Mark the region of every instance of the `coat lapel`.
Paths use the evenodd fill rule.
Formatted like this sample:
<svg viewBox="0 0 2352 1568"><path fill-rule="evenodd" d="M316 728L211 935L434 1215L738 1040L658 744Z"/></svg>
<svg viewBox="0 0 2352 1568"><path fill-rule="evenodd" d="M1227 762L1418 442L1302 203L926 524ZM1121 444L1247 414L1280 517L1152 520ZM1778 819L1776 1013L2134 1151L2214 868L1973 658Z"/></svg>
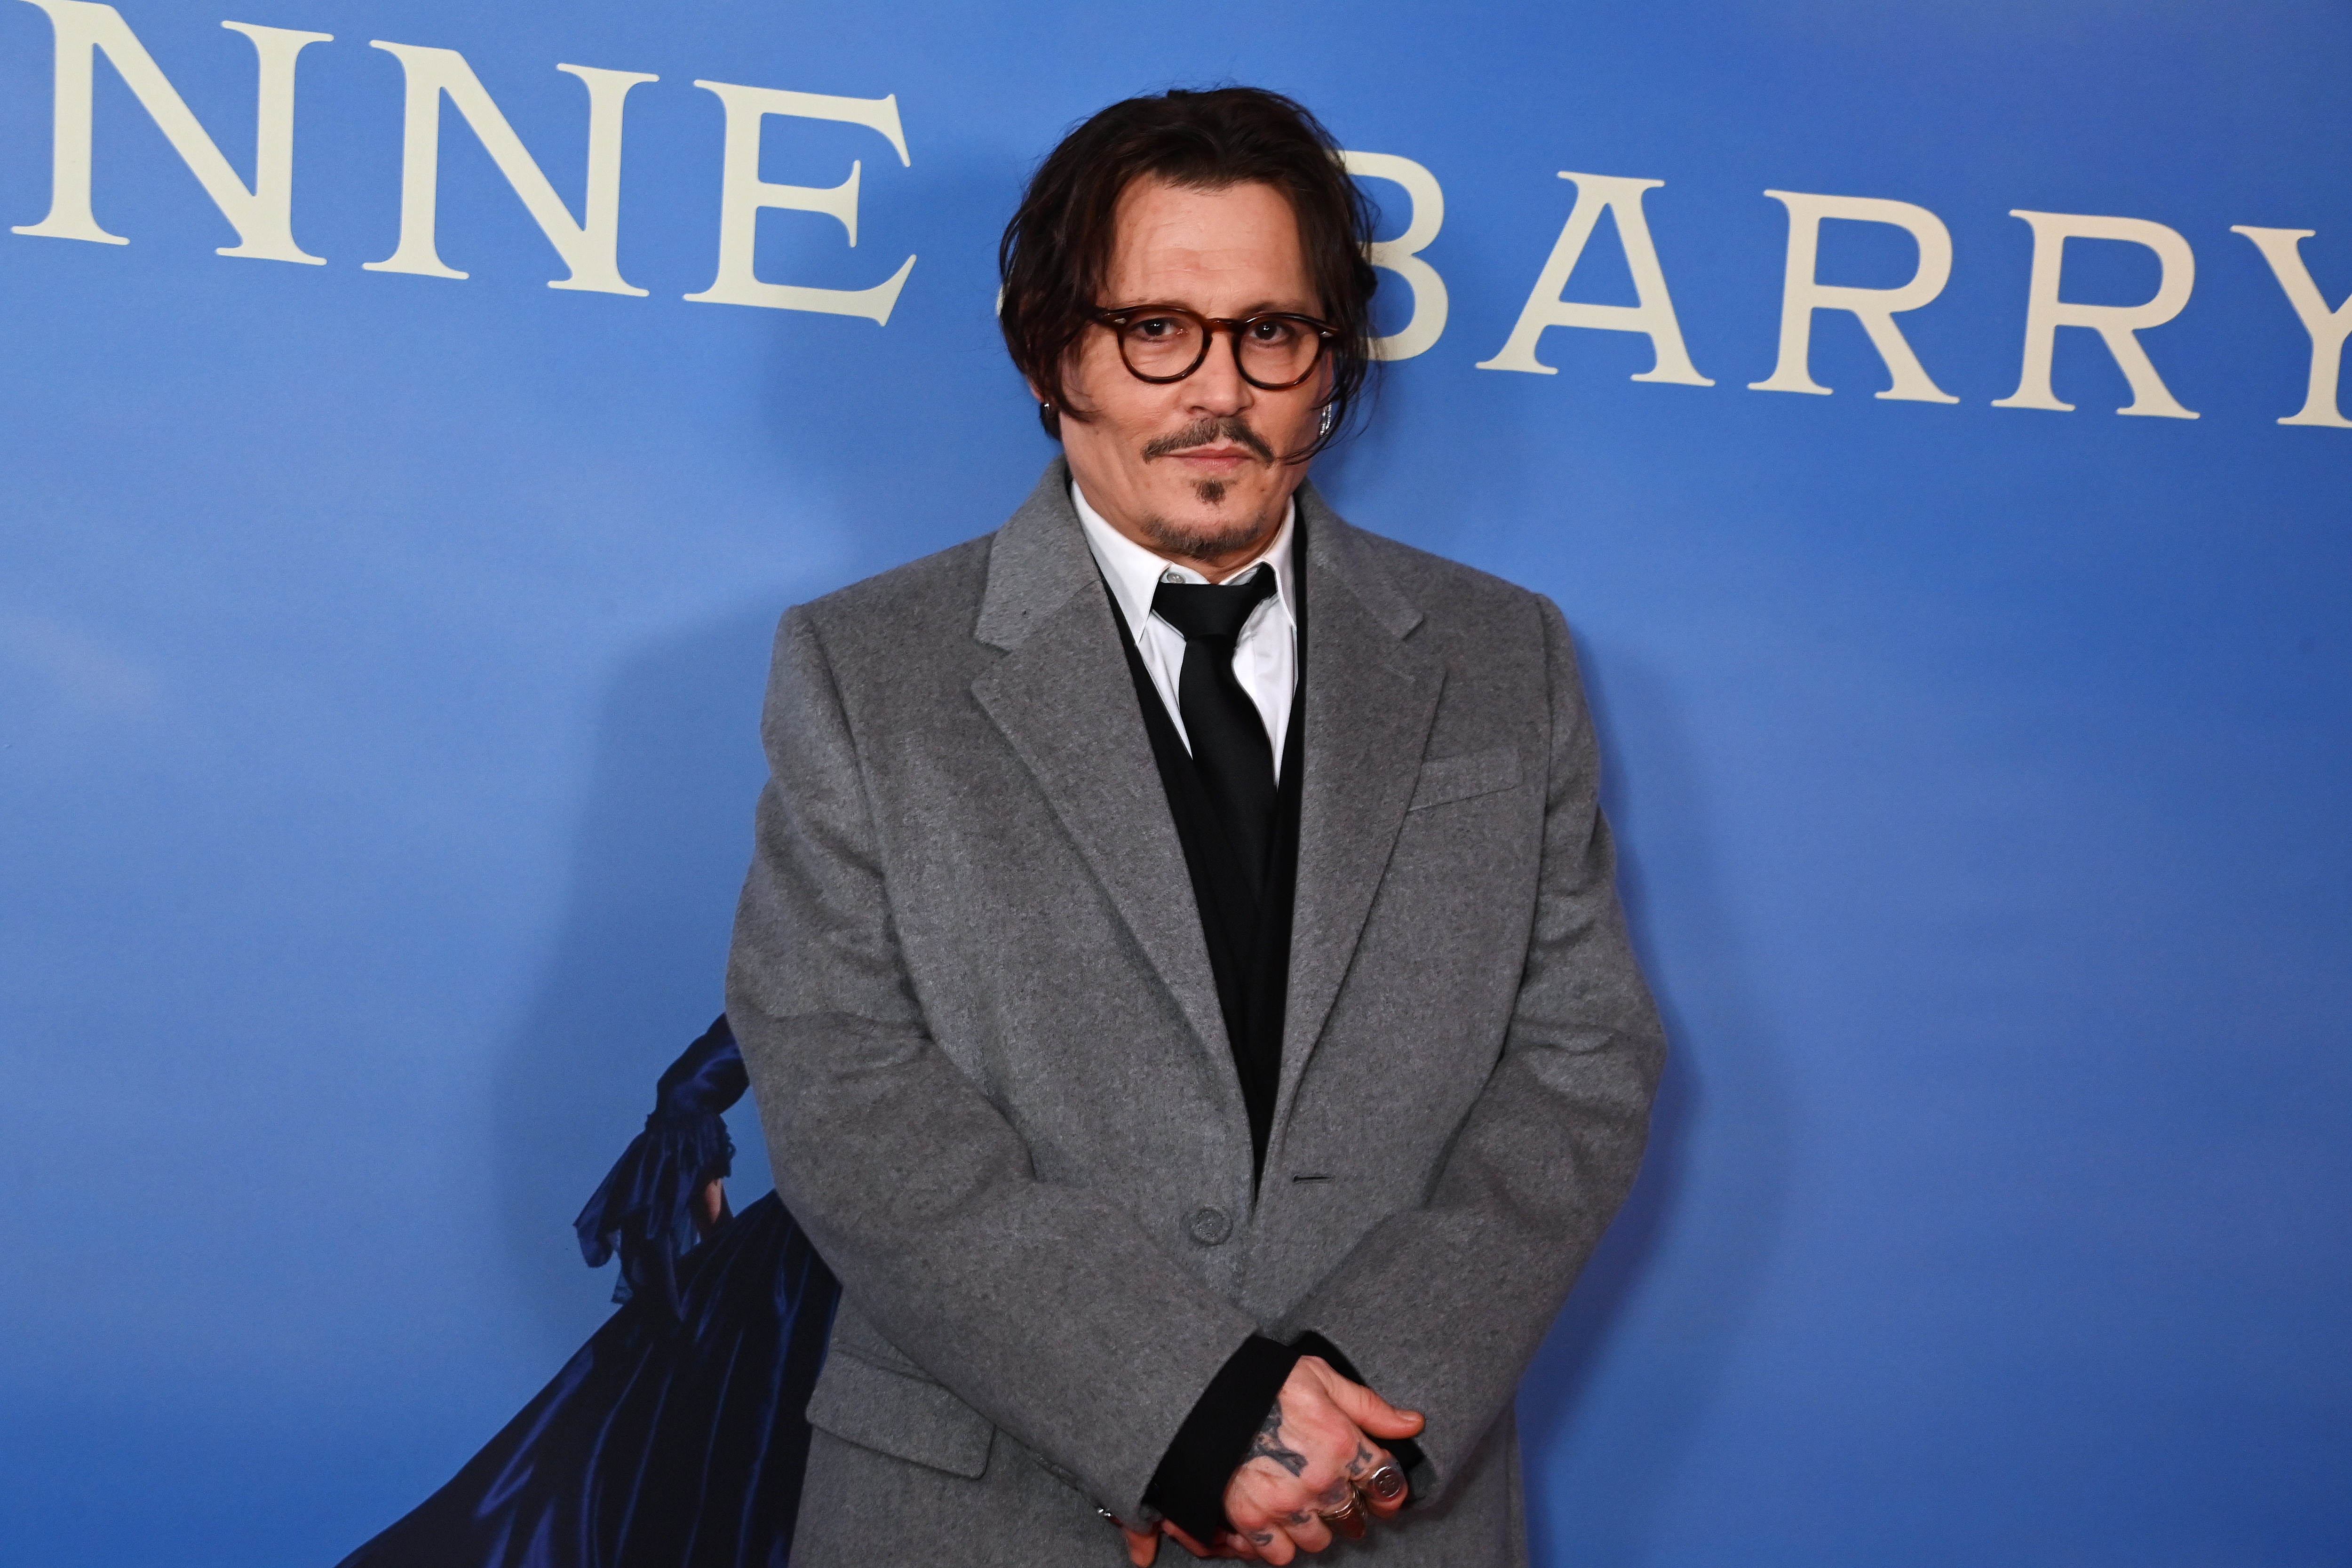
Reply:
<svg viewBox="0 0 2352 1568"><path fill-rule="evenodd" d="M1280 1085L1275 1121L1277 1143L1305 1067L1322 1034L1355 952L1417 781L1444 681L1444 666L1406 641L1422 617L1371 557L1360 534L1329 510L1309 485L1299 490L1307 539L1300 845Z"/></svg>
<svg viewBox="0 0 2352 1568"><path fill-rule="evenodd" d="M993 539L976 637L1006 655L972 683L973 695L1023 762L1211 1057L1216 1081L1231 1086L1234 1114L1243 1114L1223 1017L1189 876L1108 602L1070 500L1066 467L1057 459L1030 499Z"/></svg>

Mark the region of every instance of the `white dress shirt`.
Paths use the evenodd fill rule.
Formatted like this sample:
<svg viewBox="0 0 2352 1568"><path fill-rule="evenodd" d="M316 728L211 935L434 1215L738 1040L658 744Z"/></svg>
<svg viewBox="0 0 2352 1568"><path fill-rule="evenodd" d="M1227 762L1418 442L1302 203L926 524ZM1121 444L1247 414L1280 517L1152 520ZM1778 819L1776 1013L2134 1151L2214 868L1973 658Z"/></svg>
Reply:
<svg viewBox="0 0 2352 1568"><path fill-rule="evenodd" d="M1159 584L1202 584L1211 581L1197 572L1167 561L1118 532L1088 504L1074 479L1070 492L1091 552L1134 636L1140 657L1168 714L1190 751L1179 702L1179 679L1187 645L1181 634L1150 610ZM1297 675L1292 549L1296 508L1292 501L1268 549L1224 580L1244 576L1261 563L1272 565L1276 592L1255 607L1236 639L1234 672L1265 722L1278 778Z"/></svg>

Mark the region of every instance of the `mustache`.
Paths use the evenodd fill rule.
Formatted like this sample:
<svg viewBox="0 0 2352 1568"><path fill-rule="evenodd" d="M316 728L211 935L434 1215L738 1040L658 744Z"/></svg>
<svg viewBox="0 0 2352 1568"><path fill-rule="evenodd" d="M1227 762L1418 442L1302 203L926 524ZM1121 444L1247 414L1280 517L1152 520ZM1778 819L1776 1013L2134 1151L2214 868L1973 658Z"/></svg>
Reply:
<svg viewBox="0 0 2352 1568"><path fill-rule="evenodd" d="M1147 461L1216 442L1221 438L1244 447L1263 462L1273 463L1276 457L1270 446L1238 416L1221 417L1203 417L1176 432L1149 441L1141 452Z"/></svg>

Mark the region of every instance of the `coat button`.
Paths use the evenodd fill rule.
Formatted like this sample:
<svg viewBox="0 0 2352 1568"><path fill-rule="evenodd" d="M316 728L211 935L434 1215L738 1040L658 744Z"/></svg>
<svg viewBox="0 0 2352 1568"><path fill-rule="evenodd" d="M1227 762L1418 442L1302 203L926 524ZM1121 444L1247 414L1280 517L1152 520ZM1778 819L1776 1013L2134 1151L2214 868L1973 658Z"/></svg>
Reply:
<svg viewBox="0 0 2352 1568"><path fill-rule="evenodd" d="M1192 1241L1204 1246L1216 1246L1225 1241L1231 1233L1232 1224L1229 1216L1219 1208L1203 1206L1189 1216L1188 1232Z"/></svg>

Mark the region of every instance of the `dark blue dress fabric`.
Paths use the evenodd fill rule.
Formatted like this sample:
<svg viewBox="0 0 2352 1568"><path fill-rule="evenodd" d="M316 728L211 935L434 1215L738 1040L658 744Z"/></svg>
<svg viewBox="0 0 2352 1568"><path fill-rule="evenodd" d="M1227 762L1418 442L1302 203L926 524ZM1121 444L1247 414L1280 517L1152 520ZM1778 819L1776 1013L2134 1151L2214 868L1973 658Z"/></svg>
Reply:
<svg viewBox="0 0 2352 1568"><path fill-rule="evenodd" d="M403 1520L343 1560L341 1568L785 1568L810 1437L803 1410L821 1368L838 1284L772 1192L726 1220L709 1238L695 1246L690 1203L709 1179L726 1173L732 1150L719 1115L747 1086L740 1054L723 1016L662 1076L656 1109L576 1222L583 1253L592 1267L621 1257L620 1308L533 1400L444 1487Z"/></svg>

